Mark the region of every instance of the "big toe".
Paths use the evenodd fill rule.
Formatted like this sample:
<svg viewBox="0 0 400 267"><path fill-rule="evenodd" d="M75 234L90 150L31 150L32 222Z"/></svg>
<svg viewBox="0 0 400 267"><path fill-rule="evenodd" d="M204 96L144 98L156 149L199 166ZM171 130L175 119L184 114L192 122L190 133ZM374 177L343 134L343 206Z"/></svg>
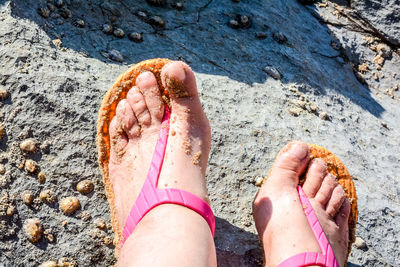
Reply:
<svg viewBox="0 0 400 267"><path fill-rule="evenodd" d="M178 110L183 109L187 112L187 108L194 109L193 112L201 112L202 109L198 95L195 76L193 72L189 66L183 62L179 61L174 61L163 67L161 74L162 83L169 93L171 100L172 109Z"/></svg>
<svg viewBox="0 0 400 267"><path fill-rule="evenodd" d="M309 148L307 144L303 142L299 141L293 141L284 147L279 153L275 160L271 173L269 180L272 182L278 183L283 186L284 185L288 185L292 187L297 185L299 181L299 177L304 171L308 163L309 159Z"/></svg>

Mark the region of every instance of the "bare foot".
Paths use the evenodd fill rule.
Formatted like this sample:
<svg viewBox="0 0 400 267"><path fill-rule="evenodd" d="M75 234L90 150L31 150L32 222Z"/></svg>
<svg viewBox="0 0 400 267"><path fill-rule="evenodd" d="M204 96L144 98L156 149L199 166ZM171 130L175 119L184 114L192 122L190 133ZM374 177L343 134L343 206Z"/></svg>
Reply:
<svg viewBox="0 0 400 267"><path fill-rule="evenodd" d="M109 170L115 196L115 204L121 231L146 178L151 162L164 112L164 106L155 76L149 72L144 72L137 77L136 85L128 93L126 99L120 101L117 107L116 115L111 122L110 131L112 140ZM171 187L188 191L208 201L208 195L205 183L205 175L210 147L210 127L199 100L196 86L195 77L191 69L185 64L181 62L173 62L166 65L162 70L162 83L170 91L171 103L171 123L165 157L158 184L159 188ZM177 232L176 237L181 238L179 231L184 231L185 220L195 220L194 225L199 224L201 228L204 222L207 240L213 238L206 222L200 215L186 208L174 205L161 205L150 211L142 220L124 246L120 258L126 264L133 262L131 258L135 255L137 264L139 257L134 252L143 255L140 249L149 243L155 248L157 243L165 247L159 249L164 251L169 242L178 242L175 240L163 240L157 231L159 225L159 231ZM156 263L144 260L139 263L150 266ZM179 224L175 221L174 217L180 219ZM150 231L148 225L154 225ZM156 252L162 259L161 252ZM147 258L154 260L154 255ZM177 225L182 229L174 229Z"/></svg>
<svg viewBox="0 0 400 267"><path fill-rule="evenodd" d="M298 196L297 188L299 177L307 168L306 179L303 189L309 199L314 210L332 248L340 266L345 266L348 244L348 220L350 212L350 204L342 188L336 181L334 176L327 174L326 165L322 160L315 159L309 164L309 150L307 144L297 141L291 143L281 150L274 163L270 176L258 193L254 202L254 217L257 230L264 249L266 266L275 266L290 257L303 252L321 252L320 248L308 223Z"/></svg>

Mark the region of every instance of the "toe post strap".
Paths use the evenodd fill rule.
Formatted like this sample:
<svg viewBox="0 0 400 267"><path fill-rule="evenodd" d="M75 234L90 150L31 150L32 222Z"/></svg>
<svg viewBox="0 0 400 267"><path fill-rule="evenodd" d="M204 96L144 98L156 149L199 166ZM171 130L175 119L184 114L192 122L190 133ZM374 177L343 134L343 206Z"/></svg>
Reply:
<svg viewBox="0 0 400 267"><path fill-rule="evenodd" d="M313 209L311 204L308 199L301 186L298 186L299 197L309 224L319 244L322 253L314 252L307 252L298 254L291 257L287 259L278 265L278 267L299 267L315 265L329 267L340 267L337 261L333 251Z"/></svg>
<svg viewBox="0 0 400 267"><path fill-rule="evenodd" d="M161 189L157 188L158 181L164 158L167 144L169 129L170 112L168 107L165 107L165 110L162 124L160 129L159 136L153 156L150 168L141 191L127 218L123 232L123 239L122 243L124 243L132 233L137 225L141 220L149 211L158 206L164 204L175 204L184 206L196 212L206 220L214 237L215 229L215 217L208 203L199 197L189 192L173 188Z"/></svg>

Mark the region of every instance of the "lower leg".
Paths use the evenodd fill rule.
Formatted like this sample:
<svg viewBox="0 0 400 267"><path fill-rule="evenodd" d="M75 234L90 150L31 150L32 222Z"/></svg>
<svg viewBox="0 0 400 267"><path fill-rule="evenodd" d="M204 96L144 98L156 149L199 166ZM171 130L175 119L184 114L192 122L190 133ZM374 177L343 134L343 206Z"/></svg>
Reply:
<svg viewBox="0 0 400 267"><path fill-rule="evenodd" d="M216 266L216 256L214 243L210 229L205 219L195 212L187 208L181 206L165 204L158 207L150 211L137 226L134 233L127 240L122 248L119 260L119 266Z"/></svg>

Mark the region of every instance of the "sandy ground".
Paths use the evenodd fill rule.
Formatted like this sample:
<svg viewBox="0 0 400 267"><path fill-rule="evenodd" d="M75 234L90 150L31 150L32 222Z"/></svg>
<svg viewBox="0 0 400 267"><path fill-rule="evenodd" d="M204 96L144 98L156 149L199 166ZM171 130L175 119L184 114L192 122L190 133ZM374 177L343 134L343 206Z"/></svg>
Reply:
<svg viewBox="0 0 400 267"><path fill-rule="evenodd" d="M397 45L361 28L350 11L331 3L306 7L295 1L242 0L239 4L229 1L183 1L183 11L178 11L169 1L166 7L153 7L142 1L44 1L0 0L0 90L5 90L9 96L0 98L0 122L5 131L0 141L0 266L36 266L48 260L62 261L79 266L108 266L114 263L109 211L98 167L95 141L97 112L103 95L117 77L131 65L144 59L162 57L185 60L195 71L202 102L212 127L212 148L207 177L212 207L216 215L217 229L215 238L220 266L260 266L263 260L252 219L252 201L257 191L255 179L266 175L278 150L290 140L298 139L323 145L340 157L355 179L359 200L359 222L357 226L357 242L349 258L349 266L396 266L400 261L400 182L400 108L399 91L400 59ZM38 243L29 242L23 228L24 222L38 217L45 232ZM80 207L73 215L65 215L59 208L61 199L73 196L80 200ZM86 179L94 183L94 191L84 196L76 190L77 183ZM20 142L33 137L38 149L33 154L21 151ZM103 32L104 23L122 29L126 34L121 38ZM239 15L249 16L251 24L241 23L236 30L228 23ZM39 165L32 174L24 166L29 158ZM144 41L137 43L127 37L132 32L141 33ZM29 206L24 203L27 189L32 194L33 203ZM268 75L263 69L267 67L280 73ZM45 175L45 181L37 179L39 170ZM40 199L40 192L50 190L49 194ZM104 220L106 228L102 229L98 219ZM157 19L155 15L162 17L165 26ZM378 44L387 45L380 50Z"/></svg>

